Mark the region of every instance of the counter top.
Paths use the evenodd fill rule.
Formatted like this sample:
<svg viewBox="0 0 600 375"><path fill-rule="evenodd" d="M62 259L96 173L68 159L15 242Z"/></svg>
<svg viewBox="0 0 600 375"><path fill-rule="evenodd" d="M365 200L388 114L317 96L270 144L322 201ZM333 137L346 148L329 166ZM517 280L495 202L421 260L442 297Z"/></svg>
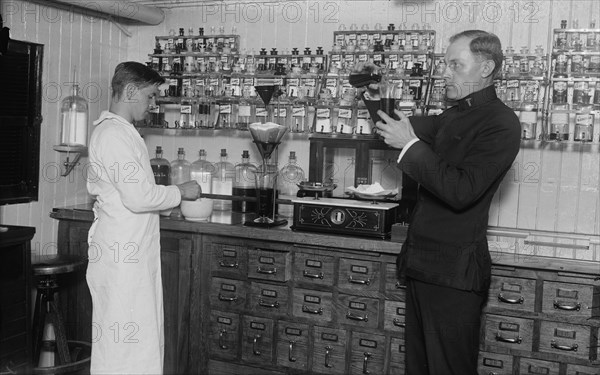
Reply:
<svg viewBox="0 0 600 375"><path fill-rule="evenodd" d="M388 240L372 239L340 235L295 231L286 226L267 228L244 226L243 222L251 216L227 211L215 211L208 222L194 222L174 217L161 217L160 226L163 230L186 232L209 235L218 235L259 240L290 242L303 245L355 250L365 252L396 254L400 253L401 243ZM490 252L494 266L521 267L536 269L552 269L560 272L593 274L600 276L599 262L591 260L579 260L539 256L531 251L525 254L517 252L513 249L508 251L493 251L503 246L497 246L499 241L490 240ZM534 243L533 239L539 238L546 239L538 244L548 245L551 237L554 244L549 245L560 247L562 234L536 232L505 228L488 228L488 238L509 238L517 243ZM52 209L50 216L58 220L93 221L94 217L91 203ZM582 247L597 246L598 240L597 236L568 235L569 242L575 243L564 247Z"/></svg>

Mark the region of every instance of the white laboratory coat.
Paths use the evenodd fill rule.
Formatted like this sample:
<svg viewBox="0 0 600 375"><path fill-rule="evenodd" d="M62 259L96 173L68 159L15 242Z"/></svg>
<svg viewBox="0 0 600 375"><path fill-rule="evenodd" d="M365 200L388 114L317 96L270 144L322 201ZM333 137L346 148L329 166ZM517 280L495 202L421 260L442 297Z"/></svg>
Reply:
<svg viewBox="0 0 600 375"><path fill-rule="evenodd" d="M91 374L161 374L163 370L164 344L164 327L159 232L159 211L177 206L182 198L177 186L163 186L155 184L146 145L132 124L121 117L106 111L94 123L95 127L89 145L89 164L87 168L87 190L96 199L94 206L95 219L89 232L89 262L86 277L93 301Z"/></svg>

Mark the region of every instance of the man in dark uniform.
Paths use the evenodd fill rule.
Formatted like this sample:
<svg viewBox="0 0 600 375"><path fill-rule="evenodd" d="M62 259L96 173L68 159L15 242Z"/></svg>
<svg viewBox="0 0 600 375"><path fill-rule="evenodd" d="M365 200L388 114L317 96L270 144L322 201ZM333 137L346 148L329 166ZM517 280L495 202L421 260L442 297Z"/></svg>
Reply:
<svg viewBox="0 0 600 375"><path fill-rule="evenodd" d="M445 57L447 67L444 73L447 99L457 103L438 116L406 117L399 111L394 112L400 119L394 120L381 111L377 112L383 120L377 123L377 131L388 145L402 150L398 160L398 167L419 184L419 194L411 219L408 234L398 259L400 277L406 279L407 292L406 311L406 366L408 375L462 375L477 374L480 317L491 279L491 263L486 236L490 203L500 183L512 164L519 150L520 140L520 123L515 113L497 98L493 82L494 75L500 70L503 59L500 40L493 34L478 30L468 30L452 36Z"/></svg>

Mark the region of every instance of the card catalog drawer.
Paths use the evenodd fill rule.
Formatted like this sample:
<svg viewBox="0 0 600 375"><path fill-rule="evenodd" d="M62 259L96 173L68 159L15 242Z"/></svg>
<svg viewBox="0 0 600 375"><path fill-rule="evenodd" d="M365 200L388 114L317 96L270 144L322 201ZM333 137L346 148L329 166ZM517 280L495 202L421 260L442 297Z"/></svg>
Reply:
<svg viewBox="0 0 600 375"><path fill-rule="evenodd" d="M287 367L306 371L308 363L308 352L309 330L308 325L288 322L286 321L278 321L277 361L277 364Z"/></svg>
<svg viewBox="0 0 600 375"><path fill-rule="evenodd" d="M391 339L390 362L404 365L405 361L405 352L406 354L405 340L401 338L393 337Z"/></svg>
<svg viewBox="0 0 600 375"><path fill-rule="evenodd" d="M600 366L594 367L578 365L567 364L567 366L566 375L600 375Z"/></svg>
<svg viewBox="0 0 600 375"><path fill-rule="evenodd" d="M341 375L346 373L345 367L346 363L346 344L348 337L347 331L344 330L315 326L314 331L313 360L312 371L319 373Z"/></svg>
<svg viewBox="0 0 600 375"><path fill-rule="evenodd" d="M291 268L291 254L288 252L270 251L258 249L252 249L248 251L249 264L248 271L248 277L253 278L274 281L284 282L290 280Z"/></svg>
<svg viewBox="0 0 600 375"><path fill-rule="evenodd" d="M211 247L211 261L212 265L211 270L219 272L220 274L224 274L236 276L245 276L247 273L247 255L245 247L227 244L213 243Z"/></svg>
<svg viewBox="0 0 600 375"><path fill-rule="evenodd" d="M589 351L590 341L590 327L559 322L546 321L542 321L540 331L540 351L577 357L585 359L589 359L590 355Z"/></svg>
<svg viewBox="0 0 600 375"><path fill-rule="evenodd" d="M304 282L317 285L323 285L332 286L334 281L334 257L300 252L295 253L294 270L294 280L298 282Z"/></svg>
<svg viewBox="0 0 600 375"><path fill-rule="evenodd" d="M405 332L405 317L406 303L402 301L394 301L386 300L384 303L384 329L397 332Z"/></svg>
<svg viewBox="0 0 600 375"><path fill-rule="evenodd" d="M510 355L501 354L486 352L480 352L478 360L478 373L482 375L512 375L513 357Z"/></svg>
<svg viewBox="0 0 600 375"><path fill-rule="evenodd" d="M351 347L350 374L355 374L359 375L368 374L384 374L384 364L386 348L385 345L385 336L357 332L353 332L352 336Z"/></svg>
<svg viewBox="0 0 600 375"><path fill-rule="evenodd" d="M492 306L525 311L534 311L535 303L536 280L532 279L516 278L492 275L488 298L488 306Z"/></svg>
<svg viewBox="0 0 600 375"><path fill-rule="evenodd" d="M488 314L485 319L485 341L493 345L501 346L506 348L530 351L532 350L533 336L533 328L534 322L530 319L526 319Z"/></svg>
<svg viewBox="0 0 600 375"><path fill-rule="evenodd" d="M210 297L211 306L213 309L224 310L231 310L240 311L244 309L246 300L246 286L244 281L213 277L212 281Z"/></svg>
<svg viewBox="0 0 600 375"><path fill-rule="evenodd" d="M374 298L363 297L341 294L338 295L338 302L336 309L337 320L339 323L350 324L361 327L377 328L379 319L379 300Z"/></svg>
<svg viewBox="0 0 600 375"><path fill-rule="evenodd" d="M399 280L398 275L397 267L395 263L385 263L385 292L387 296L392 298L401 300L405 300L406 292L406 285L401 285Z"/></svg>
<svg viewBox="0 0 600 375"><path fill-rule="evenodd" d="M271 364L274 352L273 333L273 329L274 321L270 319L250 316L243 316L243 323L242 355L242 359L251 362L267 364Z"/></svg>
<svg viewBox="0 0 600 375"><path fill-rule="evenodd" d="M249 299L249 309L254 313L261 313L278 315L287 314L289 305L288 288L286 285L278 285L258 283L251 283Z"/></svg>
<svg viewBox="0 0 600 375"><path fill-rule="evenodd" d="M563 316L571 316L592 317L593 295L593 286L591 285L545 281L543 284L543 294L542 313L559 314Z"/></svg>
<svg viewBox="0 0 600 375"><path fill-rule="evenodd" d="M380 263L378 262L341 258L340 260L338 284L339 288L350 289L358 292L371 291L375 292L379 291L379 283L381 276Z"/></svg>
<svg viewBox="0 0 600 375"><path fill-rule="evenodd" d="M239 315L226 312L216 311L211 311L209 329L209 349L211 354L223 358L233 359L237 358L240 349L238 340L240 327Z"/></svg>
<svg viewBox="0 0 600 375"><path fill-rule="evenodd" d="M293 292L293 315L298 317L309 318L319 322L328 322L332 320L333 300L331 292L324 292L305 289L295 288Z"/></svg>
<svg viewBox="0 0 600 375"><path fill-rule="evenodd" d="M559 375L559 363L520 357L519 375Z"/></svg>

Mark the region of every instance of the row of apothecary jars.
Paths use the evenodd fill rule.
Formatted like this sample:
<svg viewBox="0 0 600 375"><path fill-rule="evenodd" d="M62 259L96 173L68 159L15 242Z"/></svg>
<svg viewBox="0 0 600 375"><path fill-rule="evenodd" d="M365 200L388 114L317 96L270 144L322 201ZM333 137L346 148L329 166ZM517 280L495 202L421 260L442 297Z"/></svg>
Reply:
<svg viewBox="0 0 600 375"><path fill-rule="evenodd" d="M314 55L310 53L303 55L265 55L243 54L225 54L218 56L198 56L194 55L178 56L151 56L150 60L148 64L152 69L158 72L171 74L174 73L215 73L226 72L237 73L274 72L302 74L303 73L311 73L316 74L324 71L326 67L326 56L322 55L322 50L320 50L321 54Z"/></svg>
<svg viewBox="0 0 600 375"><path fill-rule="evenodd" d="M567 30L567 20L561 20L561 29L554 29L554 38L553 45L556 50L563 50L567 49L577 51L600 51L600 30L596 29L596 20L591 20L589 29L585 30L576 30L579 28L579 24L576 19L573 22L572 27Z"/></svg>
<svg viewBox="0 0 600 375"><path fill-rule="evenodd" d="M552 60L554 74L596 74L600 73L600 53L592 55L573 54L569 54L561 52Z"/></svg>
<svg viewBox="0 0 600 375"><path fill-rule="evenodd" d="M588 110L580 110L576 112L560 111L551 112L546 134L538 134L538 127L541 123L541 119L537 111L523 111L518 111L522 132L522 139L527 140L533 140L541 138L545 140L556 141L596 142L598 142L598 134L595 134L594 129L598 127L599 118L597 113L595 114Z"/></svg>
<svg viewBox="0 0 600 375"><path fill-rule="evenodd" d="M292 102L280 103L272 103L267 106L253 102L236 100L224 98L217 100L213 98L204 98L196 101L184 102L179 105L160 105L153 108L147 118L136 125L146 127L155 127L177 129L227 129L248 130L249 124L256 122L272 122L289 127L290 131L296 133L311 133L361 135L372 135L373 125L369 112L362 102L356 102L346 105L340 105L339 101L321 100L314 102L300 100ZM395 107L410 115L416 113L418 106L415 100L398 100Z"/></svg>

